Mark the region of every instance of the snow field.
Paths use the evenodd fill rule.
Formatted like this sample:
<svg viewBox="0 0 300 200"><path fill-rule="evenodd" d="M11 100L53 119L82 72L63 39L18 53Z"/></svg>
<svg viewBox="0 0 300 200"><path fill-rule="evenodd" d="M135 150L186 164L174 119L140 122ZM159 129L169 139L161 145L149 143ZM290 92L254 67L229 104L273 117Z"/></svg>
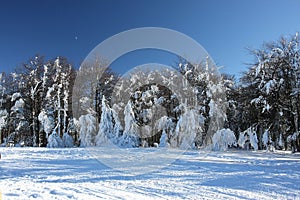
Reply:
<svg viewBox="0 0 300 200"><path fill-rule="evenodd" d="M101 159L106 158L109 162L109 156L115 163L118 155L108 153L108 149L100 150L104 155L97 160L87 149L82 148L60 149L34 148L0 148L2 155L0 162L0 189L4 199L134 199L300 199L300 154L290 154L283 152L272 153L243 151L211 152L191 151L182 152L174 162L147 173L135 174L109 167L101 163ZM154 149L125 149L121 155L124 160L149 154ZM178 150L173 154L164 154L167 156L178 155ZM124 166L124 169L135 169L130 166ZM160 161L156 161L157 166ZM144 166L146 171L148 166Z"/></svg>

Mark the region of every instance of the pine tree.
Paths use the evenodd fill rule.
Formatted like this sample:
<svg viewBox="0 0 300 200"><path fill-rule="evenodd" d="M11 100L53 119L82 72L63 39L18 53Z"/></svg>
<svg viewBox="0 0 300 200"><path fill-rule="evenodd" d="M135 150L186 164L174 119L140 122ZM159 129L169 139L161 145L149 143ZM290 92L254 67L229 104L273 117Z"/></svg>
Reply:
<svg viewBox="0 0 300 200"><path fill-rule="evenodd" d="M112 109L107 104L105 96L103 96L102 99L101 116L101 120L99 126L99 131L97 136L96 137L96 145L99 146L114 145L118 145L122 131L122 127L119 120L116 112Z"/></svg>
<svg viewBox="0 0 300 200"><path fill-rule="evenodd" d="M120 140L120 146L125 147L129 147L129 148L133 147L137 147L140 145L139 138L139 128L135 120L134 113L133 111L131 102L129 101L125 108L124 112L125 118L125 128L122 136Z"/></svg>

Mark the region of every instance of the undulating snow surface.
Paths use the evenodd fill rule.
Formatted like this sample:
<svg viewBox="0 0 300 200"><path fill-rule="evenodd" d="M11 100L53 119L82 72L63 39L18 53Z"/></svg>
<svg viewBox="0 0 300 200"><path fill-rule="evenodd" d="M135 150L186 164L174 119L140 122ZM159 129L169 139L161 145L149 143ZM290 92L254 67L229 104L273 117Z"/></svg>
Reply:
<svg viewBox="0 0 300 200"><path fill-rule="evenodd" d="M150 173L136 175L122 172L103 165L86 149L82 148L58 149L36 148L0 148L2 156L0 163L0 189L4 200L9 199L118 199L246 199L300 199L300 154L291 154L284 152L271 153L242 151L212 152L191 151L181 152L174 150L174 155L179 155L178 159L172 163ZM122 159L131 159L136 156L142 156L159 150L152 148L147 149L123 149ZM107 148L99 158L111 158L116 162L117 155L109 154ZM130 165L123 168L130 169ZM154 162L159 164L159 159Z"/></svg>

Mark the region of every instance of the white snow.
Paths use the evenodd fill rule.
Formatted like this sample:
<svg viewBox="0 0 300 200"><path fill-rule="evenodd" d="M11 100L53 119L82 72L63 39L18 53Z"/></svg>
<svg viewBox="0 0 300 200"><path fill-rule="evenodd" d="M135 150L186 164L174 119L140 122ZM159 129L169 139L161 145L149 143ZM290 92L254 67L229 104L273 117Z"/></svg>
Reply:
<svg viewBox="0 0 300 200"><path fill-rule="evenodd" d="M253 150L258 150L258 141L256 131L252 128L254 127L251 127L249 128L243 132L242 131L239 135L238 143L240 147L247 149L249 148L249 144L255 149Z"/></svg>
<svg viewBox="0 0 300 200"><path fill-rule="evenodd" d="M79 119L79 123L78 121L79 127L79 132L81 144L82 147L93 146L94 146L95 142L96 130L96 121L95 117L92 114L88 113L90 114L82 115Z"/></svg>
<svg viewBox="0 0 300 200"><path fill-rule="evenodd" d="M4 127L6 123L6 119L8 115L7 111L5 110L0 110L0 128Z"/></svg>
<svg viewBox="0 0 300 200"><path fill-rule="evenodd" d="M46 98L51 98L51 93L56 90L54 88L53 86L49 88L46 95Z"/></svg>
<svg viewBox="0 0 300 200"><path fill-rule="evenodd" d="M17 98L21 97L21 94L19 93L14 93L11 98L11 100L12 102L16 100Z"/></svg>
<svg viewBox="0 0 300 200"><path fill-rule="evenodd" d="M212 149L216 151L226 151L228 148L228 146L232 146L236 145L236 138L234 134L234 132L229 129L221 129L214 134L212 138Z"/></svg>
<svg viewBox="0 0 300 200"><path fill-rule="evenodd" d="M47 115L46 111L44 110L42 110L38 116L38 120L40 121L42 127L46 134L46 138L48 138L48 135L51 133L55 126L55 121L53 117L51 116L53 115Z"/></svg>
<svg viewBox="0 0 300 200"><path fill-rule="evenodd" d="M164 147L168 147L167 139L167 135L164 129L163 131L160 139L159 146L159 147L164 148Z"/></svg>
<svg viewBox="0 0 300 200"><path fill-rule="evenodd" d="M269 134L268 130L265 130L264 134L263 135L262 141L265 147L269 146L268 145L269 139Z"/></svg>
<svg viewBox="0 0 300 200"><path fill-rule="evenodd" d="M134 117L134 113L133 111L131 102L128 102L128 103L125 108L124 113L125 126L123 134L121 138L120 139L120 146L127 147L137 147L138 145L138 140L137 136L139 135L138 126L135 122Z"/></svg>
<svg viewBox="0 0 300 200"><path fill-rule="evenodd" d="M181 115L176 125L174 137L171 139L175 139L171 142L171 146L174 147L178 147L184 149L190 148L194 148L194 142L196 137L197 131L198 133L201 128L199 122L198 124L199 115L197 111L193 109L187 109L185 105L184 106L185 113Z"/></svg>
<svg viewBox="0 0 300 200"><path fill-rule="evenodd" d="M278 143L279 146L282 147L284 146L282 136L282 134L280 134L280 137Z"/></svg>
<svg viewBox="0 0 300 200"><path fill-rule="evenodd" d="M22 109L25 104L24 100L22 99L20 99L16 101L15 104L11 109L13 111L17 111Z"/></svg>
<svg viewBox="0 0 300 200"><path fill-rule="evenodd" d="M264 87L267 95L271 92L270 91L272 88L273 87L275 86L276 82L275 80L271 80L267 82Z"/></svg>
<svg viewBox="0 0 300 200"><path fill-rule="evenodd" d="M62 140L63 142L64 147L71 148L69 147L74 147L74 141L72 137L67 133L64 133L63 136Z"/></svg>
<svg viewBox="0 0 300 200"><path fill-rule="evenodd" d="M263 199L300 199L300 154L289 154L285 152L269 153L262 151L253 152L249 151L210 152L194 151L186 151L171 164L165 166L159 170L137 175L130 174L107 167L97 160L84 148L59 149L37 148L0 148L2 156L0 163L0 193L2 193L2 199L104 199ZM133 157L144 156L151 151L157 150L160 148L136 149L126 149L128 155L121 159L116 155L107 153L100 157L122 162L125 159L129 160ZM130 165L123 167L130 170L134 168ZM164 155L169 158L169 153ZM157 165L161 161L156 161ZM147 165L143 166L147 169Z"/></svg>
<svg viewBox="0 0 300 200"><path fill-rule="evenodd" d="M56 131L52 131L54 132L48 137L48 142L47 147L50 148L60 148L64 147L64 143L62 139L61 139L59 135Z"/></svg>

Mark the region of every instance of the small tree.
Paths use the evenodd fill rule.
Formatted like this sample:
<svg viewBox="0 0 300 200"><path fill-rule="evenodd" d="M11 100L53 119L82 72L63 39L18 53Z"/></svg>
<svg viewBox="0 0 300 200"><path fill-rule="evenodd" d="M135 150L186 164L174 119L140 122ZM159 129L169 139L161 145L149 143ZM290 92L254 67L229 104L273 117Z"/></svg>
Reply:
<svg viewBox="0 0 300 200"><path fill-rule="evenodd" d="M124 112L125 118L125 128L122 136L120 139L120 146L125 147L129 147L129 148L133 147L137 147L140 145L139 138L139 128L137 124L136 123L132 106L131 102L129 101L125 108Z"/></svg>
<svg viewBox="0 0 300 200"><path fill-rule="evenodd" d="M216 151L225 151L229 148L227 147L235 146L236 144L236 138L234 132L229 129L221 129L214 134L212 138L212 149Z"/></svg>
<svg viewBox="0 0 300 200"><path fill-rule="evenodd" d="M96 137L96 145L99 146L104 146L109 144L118 144L118 141L121 134L122 128L119 120L117 115L114 110L109 107L106 102L105 96L103 96L102 101L102 105L101 110L102 110L100 123L99 126L99 131L97 136Z"/></svg>

